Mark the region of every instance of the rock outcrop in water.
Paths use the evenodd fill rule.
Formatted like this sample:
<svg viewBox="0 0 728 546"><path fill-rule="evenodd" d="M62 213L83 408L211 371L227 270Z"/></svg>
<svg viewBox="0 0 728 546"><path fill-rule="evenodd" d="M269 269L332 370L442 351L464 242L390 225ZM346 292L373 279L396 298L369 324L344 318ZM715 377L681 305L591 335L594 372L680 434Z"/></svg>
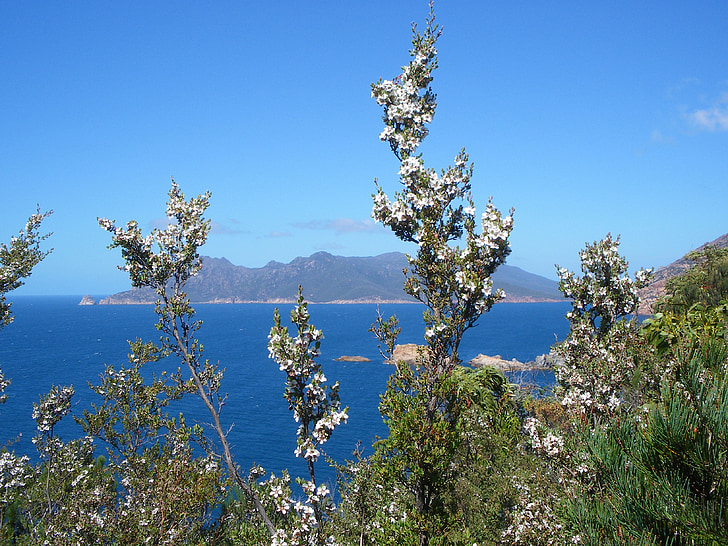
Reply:
<svg viewBox="0 0 728 546"><path fill-rule="evenodd" d="M354 356L344 355L340 357L333 360L336 360L334 361L347 362L369 362L372 360L368 358L360 356Z"/></svg>
<svg viewBox="0 0 728 546"><path fill-rule="evenodd" d="M563 360L552 351L549 354L537 356L533 361L525 362L521 362L515 359L509 360L502 359L500 355L490 356L480 354L468 362L467 365L474 367L490 366L500 371L505 372L537 370L550 370L562 364ZM392 363L403 361L411 366L415 364L420 350L427 350L425 346L421 346L416 344L403 344L395 346L392 358L388 361Z"/></svg>
<svg viewBox="0 0 728 546"><path fill-rule="evenodd" d="M89 295L84 295L78 305L95 305L96 301Z"/></svg>

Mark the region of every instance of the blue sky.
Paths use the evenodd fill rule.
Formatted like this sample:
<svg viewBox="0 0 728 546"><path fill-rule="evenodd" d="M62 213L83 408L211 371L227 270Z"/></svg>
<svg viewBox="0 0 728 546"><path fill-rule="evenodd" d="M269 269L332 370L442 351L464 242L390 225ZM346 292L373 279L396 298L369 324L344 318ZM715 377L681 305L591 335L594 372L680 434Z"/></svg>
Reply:
<svg viewBox="0 0 728 546"><path fill-rule="evenodd" d="M409 60L410 21L425 22L426 0L339 1L203 2L3 2L0 7L0 186L1 192L0 241L8 242L38 205L56 211L46 224L54 251L16 294L106 294L128 289L118 250L108 250L109 236L97 226L96 216L138 221L147 231L162 217L171 175L188 196L211 190L213 231L202 253L257 268L272 260L283 262L321 250L350 257L413 250L369 219L375 177L390 195L398 187L396 158L377 137L382 128L381 113L370 95L370 83L381 77L392 79ZM621 234L621 249L633 268L665 265L688 251L727 232L728 171L728 4L724 2L528 2L439 0L434 8L445 31L438 45L440 66L432 83L440 104L422 150L427 166L443 169L464 146L475 164L473 194L481 210L490 195L501 210L516 209L510 264L555 279L555 264L578 269L578 250L608 233Z"/></svg>

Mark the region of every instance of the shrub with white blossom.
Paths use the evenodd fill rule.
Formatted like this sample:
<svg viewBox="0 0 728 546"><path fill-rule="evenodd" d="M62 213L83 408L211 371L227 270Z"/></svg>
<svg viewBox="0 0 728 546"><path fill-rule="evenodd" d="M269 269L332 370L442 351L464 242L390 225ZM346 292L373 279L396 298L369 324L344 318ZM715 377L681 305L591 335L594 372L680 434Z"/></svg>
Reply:
<svg viewBox="0 0 728 546"><path fill-rule="evenodd" d="M0 539L7 540L16 532L16 528L20 523L17 513L18 500L22 496L27 485L34 475L33 470L29 465L30 459L27 455L17 456L13 453L5 451L0 451Z"/></svg>
<svg viewBox="0 0 728 546"><path fill-rule="evenodd" d="M421 34L413 23L411 61L402 68L402 74L391 80L380 80L372 85L372 96L383 109L384 128L378 137L388 143L400 163L398 175L403 188L390 198L379 184L373 198L373 218L391 229L399 239L417 245L416 255L409 256L404 291L426 306L424 316L426 349L420 352L415 371L403 364L398 365L379 407L390 432L377 446L379 461L390 469L385 475L402 489L405 508L417 531L419 544L426 544L446 526L447 512L443 496L452 486L457 466L453 463L462 443L456 389L446 380L460 362L458 351L463 334L504 295L493 288L491 275L505 260L510 251L508 239L513 226L512 214L504 215L489 201L478 217L471 193L472 166L464 149L457 154L453 164L440 172L426 166L418 147L426 136L436 108L436 97L430 86L437 63L436 43L441 34L431 5L426 30ZM388 331L381 317L374 329L379 334ZM380 341L393 348L393 341L382 334Z"/></svg>
<svg viewBox="0 0 728 546"><path fill-rule="evenodd" d="M170 224L163 230L155 229L145 238L135 221L128 222L125 227L117 227L113 221L103 218L98 220L100 225L112 233L112 248L120 247L125 264L122 269L127 271L134 287L149 287L155 290L158 298L155 310L159 318L156 328L163 333L157 351L163 355L173 354L180 358L189 374L189 380L211 416L214 430L222 448L222 457L230 477L250 499L255 509L271 535L275 534L275 529L254 489L235 463L220 416L225 399L219 392L222 373L217 366L202 358L203 348L196 336L202 322L194 320L195 312L184 289L186 281L200 271L202 264L198 250L205 242L210 229L210 221L202 218L209 204L210 192L187 200L173 179L166 211ZM177 376L180 386L184 383L182 376Z"/></svg>
<svg viewBox="0 0 728 546"><path fill-rule="evenodd" d="M148 381L142 376L142 367L162 356L154 345L137 341L131 342L130 367L107 366L98 385L92 385L91 389L101 398L101 404L92 404L92 410L84 410L83 419L77 419L86 433L100 439L107 448L106 472L117 481L117 497L102 513L106 537L133 543L148 540L168 544L181 543L201 533L212 520L212 513L224 497L225 485L218 456L211 452L199 426L187 427L183 415L171 418L166 411L169 403L195 391L192 380L182 381L180 370L168 377L165 371ZM204 456L194 453L195 449L207 451Z"/></svg>
<svg viewBox="0 0 728 546"><path fill-rule="evenodd" d="M300 482L307 499L304 503L292 500L287 483L277 483L270 487L270 493L276 504L276 511L284 515L292 511L297 516L289 520L290 530L277 529L273 544L309 545L323 544L331 538L324 534L325 518L333 513L334 507L328 488L324 485L318 485L315 476L315 463L322 454L320 448L330 437L336 427L348 420L347 408L341 409L338 381L330 386L316 358L320 353L320 344L324 334L308 322L310 316L300 288L296 307L291 312L291 321L296 329L296 337L291 337L287 327L282 326L279 311L275 310L273 327L270 332L268 345L269 355L287 375L285 396L296 422L300 423L297 433L297 445L294 455L305 460L310 480Z"/></svg>
<svg viewBox="0 0 728 546"><path fill-rule="evenodd" d="M573 299L572 309L566 316L572 324L587 321L593 331L601 337L605 335L616 322L634 313L639 305L638 290L648 284L653 269L642 268L636 272L633 279L627 273L628 263L624 257L619 254L619 237L613 240L609 232L604 239L591 245L587 243L584 249L579 252L582 276L580 277L564 268L556 266L560 282L559 288L566 298Z"/></svg>
<svg viewBox="0 0 728 546"><path fill-rule="evenodd" d="M592 475L590 481L575 488L562 507L568 517L570 528L577 533L583 544L670 544L701 545L726 544L726 522L728 516L728 347L724 340L700 339L698 333L696 346L679 348L675 353L675 379L666 381L661 385L661 397L648 408L622 415L605 427L600 427L581 436L581 447Z"/></svg>
<svg viewBox="0 0 728 546"><path fill-rule="evenodd" d="M572 326L569 336L556 350L564 359L563 365L557 368L556 373L562 404L572 410L579 419L596 424L600 417L613 415L625 400L625 389L634 376L636 365L631 351L638 339L637 326L626 318L635 312L639 303L638 290L647 285L652 270L639 269L633 279L627 274L628 262L618 253L619 241L608 234L603 240L587 246L580 253L582 277L557 266L560 282L560 289L566 298L572 298L572 310L566 315Z"/></svg>
<svg viewBox="0 0 728 546"><path fill-rule="evenodd" d="M88 436L66 442L55 434L55 426L69 414L74 388L54 386L48 394L41 397L39 402L33 405L33 417L36 421L38 434L32 439L40 455L40 462L34 467L26 466L23 475L23 487L15 491L12 519L2 521L5 525L3 532L21 545L27 540L34 544L43 543L56 544L59 539L86 544L95 543L100 535L96 532L103 527L101 515L104 507L114 503L113 482L106 478L94 458L93 440ZM14 472L20 472L19 465L30 460L26 457L16 458Z"/></svg>
<svg viewBox="0 0 728 546"><path fill-rule="evenodd" d="M470 189L473 169L464 150L457 154L453 165L439 173L425 166L422 154L415 154L426 134L436 108L436 97L430 86L433 71L437 66L437 52L435 44L441 33L431 12L425 33L421 35L413 24L412 59L395 80L382 80L372 85L372 95L384 111L385 128L379 138L387 142L400 162L399 176L403 188L390 199L378 184L374 195L373 218L387 226L401 239L419 245L415 257L408 256L409 268L404 288L407 293L426 305L426 340L432 352L431 362L436 376L446 374L458 361L458 347L464 331L475 324L478 318L503 296L502 291L493 290L491 275L505 260L510 251L508 239L514 223L511 215L503 216L489 200L479 219L480 231Z"/></svg>
<svg viewBox="0 0 728 546"><path fill-rule="evenodd" d="M14 319L11 310L11 303L6 300L6 294L22 286L25 278L31 275L33 268L45 258L52 250L41 250L41 242L48 238L50 234L40 235L39 229L44 219L51 215L53 211L41 213L39 208L36 213L30 216L24 229L20 230L18 235L11 238L9 245L4 243L0 243L0 330L11 323ZM4 375L0 367L0 404L6 403L7 398L5 391L11 383Z"/></svg>
<svg viewBox="0 0 728 546"><path fill-rule="evenodd" d="M53 211L41 213L39 208L36 213L30 216L24 229L20 230L19 234L11 239L10 244L0 243L0 329L12 322L11 303L7 302L5 295L23 285L25 278L31 275L33 268L45 258L52 250L42 250L40 244L51 235L49 234L40 235L39 229L44 219L51 215Z"/></svg>
<svg viewBox="0 0 728 546"><path fill-rule="evenodd" d="M567 540L564 536L563 526L554 510L554 504L557 499L542 492L533 492L529 486L518 482L518 478L514 476L515 486L519 493L516 504L509 509L508 513L510 524L501 534L502 544L537 546L553 546L566 544Z"/></svg>

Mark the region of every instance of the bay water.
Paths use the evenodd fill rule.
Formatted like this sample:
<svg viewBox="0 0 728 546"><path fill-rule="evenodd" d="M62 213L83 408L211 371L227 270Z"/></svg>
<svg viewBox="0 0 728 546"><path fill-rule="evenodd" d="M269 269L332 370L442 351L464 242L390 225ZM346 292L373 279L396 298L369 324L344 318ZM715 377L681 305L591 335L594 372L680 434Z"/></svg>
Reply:
<svg viewBox="0 0 728 546"><path fill-rule="evenodd" d="M75 386L73 414L78 416L98 400L87 384L97 384L107 363L117 368L127 363L128 339L159 340L159 333L154 327L157 320L153 305L108 305L78 306L81 296L13 297L14 322L0 332L0 367L11 384L6 390L8 401L0 407L0 447L8 445L11 450L34 457L32 405L55 384ZM204 347L204 356L225 370L221 391L228 394L222 414L236 460L244 470L256 463L277 474L287 467L293 475L304 475L304 466L294 457L296 424L284 398L285 375L268 356L267 343L275 306L279 308L286 326L293 304L196 304L195 309L203 324L198 336ZM372 334L368 330L378 314L376 304L310 304L311 323L324 332L320 361L330 384L339 380L342 405L349 407L349 423L337 428L324 449L337 463L349 459L358 441L368 454L374 440L387 434L378 409L379 395L384 392L393 367L383 361ZM549 351L550 346L566 337L569 326L565 316L570 303L496 304L463 339L459 356L466 362L481 353L526 362ZM384 318L396 313L402 330L398 343L424 343L423 306L412 304L380 304L379 309ZM198 423L204 426L211 420L197 397L190 397L169 407L172 415L183 411L188 425ZM65 441L82 436L81 428L69 416L55 429ZM511 379L524 380L547 388L553 384L553 373L540 371ZM180 363L171 357L147 366L149 374L176 370ZM344 355L365 357L369 362L343 362L334 360ZM317 474L331 482L334 472L320 467ZM103 455L106 449L97 439L97 450Z"/></svg>

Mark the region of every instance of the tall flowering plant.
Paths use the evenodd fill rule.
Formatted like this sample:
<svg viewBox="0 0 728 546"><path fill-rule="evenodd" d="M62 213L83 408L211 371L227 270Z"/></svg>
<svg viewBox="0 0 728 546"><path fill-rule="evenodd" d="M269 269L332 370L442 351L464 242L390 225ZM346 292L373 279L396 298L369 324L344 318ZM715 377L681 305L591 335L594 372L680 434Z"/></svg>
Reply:
<svg viewBox="0 0 728 546"><path fill-rule="evenodd" d="M236 465L220 417L225 397L219 394L222 372L202 356L203 348L196 336L202 322L194 320L195 312L184 289L187 280L199 272L203 265L197 249L205 243L210 229L210 221L202 217L209 205L210 192L187 200L173 179L166 210L169 225L163 230L155 229L147 236L143 236L137 222L131 221L124 227L117 227L114 222L105 218L99 219L99 225L113 234L111 248L120 247L125 264L121 269L128 271L133 287L149 287L155 290L157 297L156 312L159 318L156 328L163 333L158 350L162 355L173 354L180 358L190 375L189 381L211 415L214 428L221 446L228 473L238 486L247 494L268 531L273 535L275 528L258 497L257 493ZM181 376L177 376L182 389L187 388Z"/></svg>
<svg viewBox="0 0 728 546"><path fill-rule="evenodd" d="M436 42L442 31L435 23L432 10L423 35L413 26L411 60L394 80L380 80L372 85L372 96L383 109L384 130L379 135L380 139L387 142L400 162L399 174L402 190L394 192L392 200L379 185L373 197L373 218L391 229L401 240L418 244L416 256L408 256L409 267L406 273L405 291L427 306L425 339L431 350L437 375L446 374L458 361L458 347L464 331L475 324L478 318L505 295L501 290L494 290L490 276L505 260L510 251L508 240L513 224L512 213L504 216L490 201L478 219L471 193L472 165L466 152L462 149L455 158L454 163L439 173L425 166L422 154L416 151L426 135L436 109L436 96L430 87L433 72L437 65Z"/></svg>
<svg viewBox="0 0 728 546"><path fill-rule="evenodd" d="M21 229L17 236L12 237L9 245L5 243L0 243L0 330L11 323L14 318L11 312L11 303L6 300L5 294L23 285L23 279L32 273L33 268L49 254L52 250L43 251L40 246L41 242L50 236L50 234L41 235L39 229L43 220L51 215L53 211L41 213L39 208L36 213L30 216L24 229ZM7 396L4 392L10 384L10 380L6 378L0 368L0 405L6 402Z"/></svg>
<svg viewBox="0 0 728 546"><path fill-rule="evenodd" d="M508 240L513 226L512 211L504 216L490 200L478 217L471 192L472 165L464 149L455 156L454 164L438 172L426 165L418 148L426 136L437 105L436 96L430 86L437 63L436 43L442 31L434 21L434 11L430 3L430 14L423 34L413 23L411 59L396 78L372 83L372 96L383 109L384 128L379 137L389 145L400 164L398 173L401 186L391 199L377 182L373 202L372 217L392 230L399 239L417 245L417 254L407 257L404 291L426 306L424 315L426 348L420 351L415 371L400 362L380 403L380 411L390 431L389 436L377 444L377 458L385 467L381 474L397 482L411 497L402 499L410 518L397 524L403 533L414 523L420 544L427 544L431 536L440 533L449 518L443 500L457 470L456 458L462 443L460 412L455 384L448 380L459 361L458 350L463 334L505 294L493 289L491 275L505 260L510 251ZM380 318L373 330L388 348L394 347L393 330Z"/></svg>
<svg viewBox="0 0 728 546"><path fill-rule="evenodd" d="M317 485L314 464L321 455L320 447L328 440L336 427L348 420L347 408L342 409L339 397L339 382L328 387L326 378L316 358L320 353L320 344L324 334L309 323L310 316L300 288L296 307L291 311L291 321L296 329L296 337L291 337L287 327L282 326L279 311L275 310L273 327L270 332L268 348L270 356L287 375L285 396L296 422L300 423L297 433L297 446L294 452L296 457L302 457L306 462L310 480L300 482L307 496L306 503L293 502L290 498L286 484L277 483L269 490L276 503L276 511L287 514L292 506L298 517L290 534L280 528L275 538L282 545L287 539L292 544L322 544L325 540L323 532L324 516L331 514L334 508L328 488L324 485Z"/></svg>
<svg viewBox="0 0 728 546"><path fill-rule="evenodd" d="M32 543L58 543L65 542L94 543L98 542L104 522L105 507L113 504L115 496L113 479L105 473L103 467L95 462L93 439L89 436L65 442L54 432L57 424L70 413L75 388L53 386L49 393L40 397L39 403L34 403L32 417L36 422L37 434L32 440L38 450L41 462L30 474L33 478L18 499L20 503L19 518L16 532L26 528Z"/></svg>
<svg viewBox="0 0 728 546"><path fill-rule="evenodd" d="M628 262L619 252L619 236L614 240L609 232L603 240L585 246L579 253L582 277L564 268L556 266L560 282L559 288L566 298L573 299L572 310L566 315L572 325L586 320L592 331L603 337L617 321L635 312L639 303L638 290L646 286L650 280L652 269L640 269L632 279L628 274Z"/></svg>

